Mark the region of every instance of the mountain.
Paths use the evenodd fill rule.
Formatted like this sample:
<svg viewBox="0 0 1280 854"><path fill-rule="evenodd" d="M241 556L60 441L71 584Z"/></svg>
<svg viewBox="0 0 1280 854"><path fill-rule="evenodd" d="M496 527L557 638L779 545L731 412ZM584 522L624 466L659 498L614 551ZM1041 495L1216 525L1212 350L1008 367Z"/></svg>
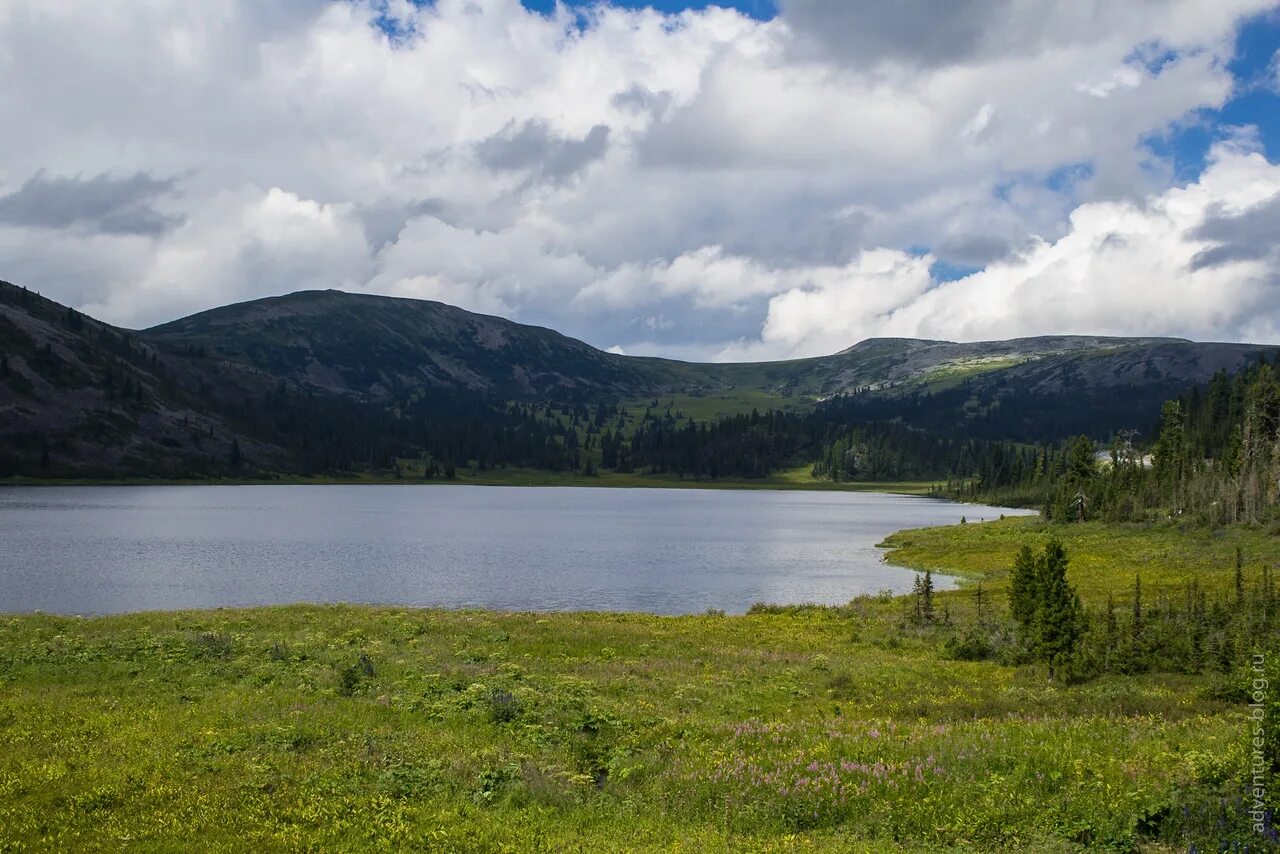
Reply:
<svg viewBox="0 0 1280 854"><path fill-rule="evenodd" d="M475 313L437 302L329 291L307 291L217 308L145 330L139 337L167 351L195 348L219 360L322 391L357 395L399 397L424 387L468 388L511 397L618 396L751 389L781 396L826 397L865 388L878 391L944 387L981 377L1034 381L1035 389L1048 393L1082 382L1092 389L1158 383L1176 389L1207 381L1218 370L1235 371L1263 347L1241 344L1207 344L1169 338L1113 338L1089 336L1052 336L972 343L882 338L866 340L832 356L763 363L694 363L610 354L551 330Z"/></svg>
<svg viewBox="0 0 1280 854"><path fill-rule="evenodd" d="M171 476L207 473L211 459L225 459L235 447L242 456L268 468L284 463L284 450L257 440L232 426L219 407L210 405L217 394L248 398L264 390L267 380L242 367L225 370L174 355L150 343L136 333L106 324L21 288L0 281L0 476L17 473L92 476Z"/></svg>
<svg viewBox="0 0 1280 854"><path fill-rule="evenodd" d="M140 335L157 346L174 352L194 348L219 360L249 367L278 379L327 392L368 396L404 396L424 387L474 389L506 396L551 396L580 393L626 394L651 384L643 362L604 352L551 330L469 312L439 302L361 295L332 291L308 291L217 308L149 329Z"/></svg>
<svg viewBox="0 0 1280 854"><path fill-rule="evenodd" d="M729 409L810 408L837 396L853 418L898 422L940 433L1038 441L1083 431L1102 437L1119 428L1151 426L1162 402L1222 371L1235 372L1269 348L1157 338L1053 336L978 343L872 338L831 356L766 363L704 364L610 354L559 333L434 302L314 290L226 306L140 331L118 329L8 283L0 283L0 474L40 471L108 476L222 472L233 463L283 471L376 462L391 457L408 414L431 429L404 436L407 443L444 442L445 425L465 411L475 424L505 424L504 431L542 431L537 444L562 427L545 413L535 418L517 402L586 405L710 397Z"/></svg>

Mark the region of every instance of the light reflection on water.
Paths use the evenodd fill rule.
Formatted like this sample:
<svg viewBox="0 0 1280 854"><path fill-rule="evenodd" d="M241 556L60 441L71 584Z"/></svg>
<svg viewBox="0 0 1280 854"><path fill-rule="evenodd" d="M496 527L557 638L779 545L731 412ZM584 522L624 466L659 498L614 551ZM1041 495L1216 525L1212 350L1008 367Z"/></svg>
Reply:
<svg viewBox="0 0 1280 854"><path fill-rule="evenodd" d="M913 573L884 565L876 543L901 528L947 524L1017 512L913 497L865 493L528 487L508 488L449 485L17 487L0 490L0 612L93 613L308 602L357 602L528 610L594 610L696 613L712 607L739 614L755 602L838 604L862 593L910 591Z"/></svg>

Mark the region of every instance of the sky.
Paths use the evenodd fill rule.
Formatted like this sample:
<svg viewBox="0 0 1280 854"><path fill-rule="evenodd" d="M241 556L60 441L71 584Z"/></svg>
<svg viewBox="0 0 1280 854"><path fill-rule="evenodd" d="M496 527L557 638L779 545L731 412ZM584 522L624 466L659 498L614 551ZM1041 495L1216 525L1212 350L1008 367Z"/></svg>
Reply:
<svg viewBox="0 0 1280 854"><path fill-rule="evenodd" d="M231 302L318 288L432 299L555 329L616 352L704 360L778 359L832 353L876 335L969 341L1043 334L1159 335L1280 344L1280 4L1271 0L900 0L741 0L729 6L681 2L559 4L545 0L296 0L104 4L93 0L0 1L0 276L111 322L137 329Z"/></svg>

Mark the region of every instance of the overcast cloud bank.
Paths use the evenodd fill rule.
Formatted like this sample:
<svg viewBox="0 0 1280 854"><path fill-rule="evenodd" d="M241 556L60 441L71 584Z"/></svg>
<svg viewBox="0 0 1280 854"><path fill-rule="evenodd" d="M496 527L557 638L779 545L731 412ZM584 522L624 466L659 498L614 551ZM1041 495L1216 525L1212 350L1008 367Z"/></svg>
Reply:
<svg viewBox="0 0 1280 854"><path fill-rule="evenodd" d="M1108 4L982 0L937 4L791 0L767 23L719 8L668 15L603 6L539 17L513 0L441 0L433 5L333 1L112 4L16 0L0 7L0 274L121 325L147 325L227 302L315 287L431 298L549 326L625 352L722 359L777 358L833 352L871 335L896 335L967 340L1045 333L1166 334L1201 338L1280 342L1280 166L1268 162L1246 128L1221 128L1204 173L1181 183L1147 143L1226 103L1240 84L1227 68L1240 22L1276 6L1259 0L1142 0ZM937 263L981 271L940 282Z"/></svg>

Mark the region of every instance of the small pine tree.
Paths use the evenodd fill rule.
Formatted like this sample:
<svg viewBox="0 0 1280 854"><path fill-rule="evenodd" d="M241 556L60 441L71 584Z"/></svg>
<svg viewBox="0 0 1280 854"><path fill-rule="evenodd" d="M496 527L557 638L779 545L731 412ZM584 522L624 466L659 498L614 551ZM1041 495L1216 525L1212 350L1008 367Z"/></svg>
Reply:
<svg viewBox="0 0 1280 854"><path fill-rule="evenodd" d="M1030 639L1033 629L1038 599L1039 561L1029 545L1023 545L1016 556L1013 569L1010 577L1009 598L1010 614L1026 636Z"/></svg>
<svg viewBox="0 0 1280 854"><path fill-rule="evenodd" d="M924 575L917 573L913 581L912 600L912 617L914 622L918 624L932 623L934 614L933 607L933 584L930 570L926 570Z"/></svg>
<svg viewBox="0 0 1280 854"><path fill-rule="evenodd" d="M1141 589L1140 576L1135 575L1135 580L1133 601L1132 608L1133 613L1132 626L1132 631L1135 638L1139 637L1142 632L1143 615Z"/></svg>
<svg viewBox="0 0 1280 854"><path fill-rule="evenodd" d="M1050 680L1054 677L1055 668L1070 659L1084 633L1086 616L1079 595L1066 578L1068 559L1062 544L1055 540L1046 545L1039 587L1040 594L1036 617L1036 650L1038 657L1048 663Z"/></svg>
<svg viewBox="0 0 1280 854"><path fill-rule="evenodd" d="M933 597L934 587L930 570L926 568L921 588L921 612L924 623L932 623L934 618L934 612Z"/></svg>
<svg viewBox="0 0 1280 854"><path fill-rule="evenodd" d="M1241 547L1237 546L1235 552L1235 566L1234 579L1236 606L1243 604L1244 592L1243 552Z"/></svg>
<svg viewBox="0 0 1280 854"><path fill-rule="evenodd" d="M1104 633L1104 639L1105 655L1103 665L1104 670L1110 669L1112 656L1116 649L1119 641L1119 629L1115 606L1114 596L1109 594L1105 616Z"/></svg>

